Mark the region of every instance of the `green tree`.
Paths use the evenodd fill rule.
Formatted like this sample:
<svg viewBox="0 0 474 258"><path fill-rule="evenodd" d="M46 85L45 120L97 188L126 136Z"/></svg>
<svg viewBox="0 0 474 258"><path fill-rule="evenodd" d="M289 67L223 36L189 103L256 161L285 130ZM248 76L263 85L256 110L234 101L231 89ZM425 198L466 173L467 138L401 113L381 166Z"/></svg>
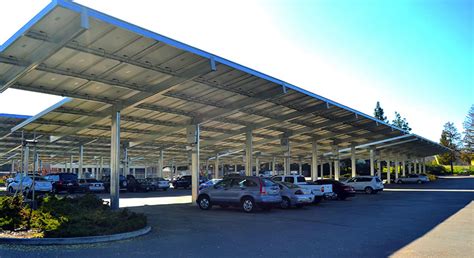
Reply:
<svg viewBox="0 0 474 258"><path fill-rule="evenodd" d="M381 106L379 101L377 101L376 106L374 110L374 117L384 122L387 122L388 124L388 120L386 116L384 115L384 111L382 107Z"/></svg>
<svg viewBox="0 0 474 258"><path fill-rule="evenodd" d="M470 164L474 157L474 105L472 105L467 115L463 124L464 131L463 133L464 137L463 138L463 149L461 154L461 158L469 164Z"/></svg>
<svg viewBox="0 0 474 258"><path fill-rule="evenodd" d="M456 159L456 152L459 152L461 145L461 136L456 128L452 122L447 122L444 126L444 128L441 134L440 144L451 149L449 152L439 155L439 160L441 164L447 165L451 165L451 172L453 172L453 164Z"/></svg>
<svg viewBox="0 0 474 258"><path fill-rule="evenodd" d="M401 129L409 132L412 130L407 121L406 118L402 118L400 114L401 113L399 113L395 111L395 117L392 121L392 125L393 125Z"/></svg>

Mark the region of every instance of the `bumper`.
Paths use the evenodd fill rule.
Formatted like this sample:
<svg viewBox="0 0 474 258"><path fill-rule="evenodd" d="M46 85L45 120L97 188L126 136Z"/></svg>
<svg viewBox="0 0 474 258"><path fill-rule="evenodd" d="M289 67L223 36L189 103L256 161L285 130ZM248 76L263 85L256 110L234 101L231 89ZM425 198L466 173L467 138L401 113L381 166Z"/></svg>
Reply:
<svg viewBox="0 0 474 258"><path fill-rule="evenodd" d="M293 203L296 204L311 204L314 200L314 196L309 194L305 195L296 195L296 197L292 199Z"/></svg>
<svg viewBox="0 0 474 258"><path fill-rule="evenodd" d="M259 204L270 205L276 205L281 203L282 201L282 197L279 195L275 195L277 196L263 196L259 199L261 200L257 200L255 201Z"/></svg>

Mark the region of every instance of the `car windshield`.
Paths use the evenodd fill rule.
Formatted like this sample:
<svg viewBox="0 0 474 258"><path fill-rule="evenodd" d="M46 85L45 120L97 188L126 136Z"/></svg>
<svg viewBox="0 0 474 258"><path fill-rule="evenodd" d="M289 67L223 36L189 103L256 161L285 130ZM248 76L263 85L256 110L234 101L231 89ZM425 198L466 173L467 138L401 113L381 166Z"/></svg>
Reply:
<svg viewBox="0 0 474 258"><path fill-rule="evenodd" d="M272 186L276 186L276 183L270 180L271 179L262 178L261 181L262 179L263 186L268 187Z"/></svg>
<svg viewBox="0 0 474 258"><path fill-rule="evenodd" d="M282 185L284 185L289 188L292 189L300 188L300 187L292 183L285 182L281 182Z"/></svg>

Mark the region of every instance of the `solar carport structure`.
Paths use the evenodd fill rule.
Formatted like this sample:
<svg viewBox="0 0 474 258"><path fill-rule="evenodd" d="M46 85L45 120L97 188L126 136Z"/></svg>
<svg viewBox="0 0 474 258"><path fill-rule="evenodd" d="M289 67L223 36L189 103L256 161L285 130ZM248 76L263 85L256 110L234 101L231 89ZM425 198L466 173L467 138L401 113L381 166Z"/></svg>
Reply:
<svg viewBox="0 0 474 258"><path fill-rule="evenodd" d="M118 178L121 156L142 155L145 161L158 163L163 167L163 159L170 158L183 161L191 160L193 202L196 198L200 168L206 162L242 162L248 175L252 174L254 163L283 161L284 173L289 173L291 160L311 160L313 180L318 177L318 165L327 162L334 163L334 177L339 178L339 159L349 155L354 166L356 158L368 158L371 162L371 174L375 174L375 160L385 159L400 162L419 159L447 150L436 144L384 123L362 113L277 79L217 56L125 22L73 2L57 0L51 3L0 47L0 92L12 88L64 96L68 97L50 108L14 126L2 137L1 142L11 141L15 133L25 131L49 137L43 137L45 154L58 155L57 146L78 147L82 163L84 148L90 148L86 152L107 156L111 171L111 206L118 208ZM9 146L0 151L10 151Z"/></svg>

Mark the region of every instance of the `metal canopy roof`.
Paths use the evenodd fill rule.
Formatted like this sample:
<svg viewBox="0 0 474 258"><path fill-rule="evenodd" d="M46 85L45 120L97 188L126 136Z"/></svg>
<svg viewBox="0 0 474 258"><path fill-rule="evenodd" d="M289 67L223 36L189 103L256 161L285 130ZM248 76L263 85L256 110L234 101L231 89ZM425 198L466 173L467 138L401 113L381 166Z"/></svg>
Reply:
<svg viewBox="0 0 474 258"><path fill-rule="evenodd" d="M330 152L335 144L341 149L403 136L406 132L360 112L290 84L217 56L120 20L73 2L57 0L51 3L3 45L0 48L0 93L8 87L70 97L10 130L14 131L23 130L51 137L47 148L63 144L80 144L93 140L101 142L91 149L106 154L110 137L111 113L115 110L122 110L121 139L129 144L130 150L156 157L156 150L164 149L178 159L186 160L186 127L198 123L201 127L201 155L206 158L222 153L233 153L238 156L245 143L245 133L252 129L254 140L254 151L266 156L281 156L283 152L280 145L281 138L290 138L292 157L306 157L311 151L311 142L314 138L320 143L322 152ZM376 144L370 145L392 155L399 153L414 156L426 156L446 151L439 145L415 135L409 135L413 141L402 142L383 148Z"/></svg>

